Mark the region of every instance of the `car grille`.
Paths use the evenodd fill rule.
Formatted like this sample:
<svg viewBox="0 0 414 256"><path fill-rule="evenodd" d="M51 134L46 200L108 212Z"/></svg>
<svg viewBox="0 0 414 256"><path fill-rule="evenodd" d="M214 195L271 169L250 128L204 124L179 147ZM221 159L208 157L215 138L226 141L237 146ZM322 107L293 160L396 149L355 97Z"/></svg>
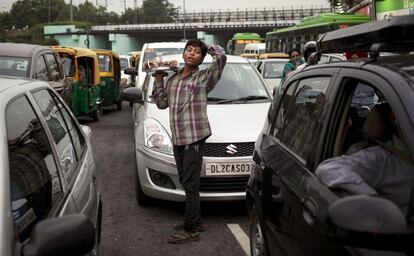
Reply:
<svg viewBox="0 0 414 256"><path fill-rule="evenodd" d="M204 156L207 157L236 157L247 156L251 156L253 155L254 147L254 142L247 142L245 143L206 143L204 147ZM233 144L236 147L233 147L237 152L232 155L232 154L227 153L228 149L226 148Z"/></svg>
<svg viewBox="0 0 414 256"><path fill-rule="evenodd" d="M249 176L245 176L241 177L222 177L218 178L206 177L201 177L200 180L200 192L242 192L246 190L246 186L249 178Z"/></svg>

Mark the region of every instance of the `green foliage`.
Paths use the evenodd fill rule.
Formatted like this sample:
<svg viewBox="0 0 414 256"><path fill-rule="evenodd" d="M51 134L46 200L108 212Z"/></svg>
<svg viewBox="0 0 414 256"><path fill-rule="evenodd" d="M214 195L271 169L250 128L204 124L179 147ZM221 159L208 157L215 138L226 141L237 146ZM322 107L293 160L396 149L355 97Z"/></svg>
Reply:
<svg viewBox="0 0 414 256"><path fill-rule="evenodd" d="M171 21L178 16L178 7L176 7L171 3L167 0L144 0L142 6L141 11L145 23L159 23Z"/></svg>

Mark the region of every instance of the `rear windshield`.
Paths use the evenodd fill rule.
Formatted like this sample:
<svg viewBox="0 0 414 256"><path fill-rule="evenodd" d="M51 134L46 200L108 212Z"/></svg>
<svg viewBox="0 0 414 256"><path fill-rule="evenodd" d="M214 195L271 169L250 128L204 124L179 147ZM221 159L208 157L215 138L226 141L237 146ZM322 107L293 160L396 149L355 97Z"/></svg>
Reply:
<svg viewBox="0 0 414 256"><path fill-rule="evenodd" d="M265 62L264 69L263 77L266 78L280 78L282 74L284 67L287 62L289 60L286 60L286 62Z"/></svg>
<svg viewBox="0 0 414 256"><path fill-rule="evenodd" d="M221 78L215 88L208 94L209 102L217 102L217 99L224 100L229 100L247 97L263 97L263 100L271 99L265 85L262 81L252 65L247 63L227 63L225 67ZM154 78L152 76L148 81L148 86L147 101L153 101L151 95L152 94ZM210 64L200 64L200 70L206 69ZM169 77L165 78L169 80Z"/></svg>
<svg viewBox="0 0 414 256"><path fill-rule="evenodd" d="M147 48L145 51L143 58L143 62L149 60L166 55L177 54L182 54L184 49L183 47L177 47L175 48ZM142 65L142 70L144 73L144 65Z"/></svg>
<svg viewBox="0 0 414 256"><path fill-rule="evenodd" d="M29 71L30 73L29 64L29 59L27 58L22 57L0 56L0 74L3 75L19 77L29 77Z"/></svg>

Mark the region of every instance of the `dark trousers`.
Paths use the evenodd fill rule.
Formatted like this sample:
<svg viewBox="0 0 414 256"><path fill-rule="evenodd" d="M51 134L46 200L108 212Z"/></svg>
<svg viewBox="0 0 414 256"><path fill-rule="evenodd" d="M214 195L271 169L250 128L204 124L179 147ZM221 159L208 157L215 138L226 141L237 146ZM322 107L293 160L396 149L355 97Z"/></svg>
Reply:
<svg viewBox="0 0 414 256"><path fill-rule="evenodd" d="M184 189L186 197L186 206L183 227L188 230L191 230L201 225L200 208L199 186L200 182L200 174L201 170L205 139L204 139L188 145L174 146L173 150L178 172L179 180Z"/></svg>

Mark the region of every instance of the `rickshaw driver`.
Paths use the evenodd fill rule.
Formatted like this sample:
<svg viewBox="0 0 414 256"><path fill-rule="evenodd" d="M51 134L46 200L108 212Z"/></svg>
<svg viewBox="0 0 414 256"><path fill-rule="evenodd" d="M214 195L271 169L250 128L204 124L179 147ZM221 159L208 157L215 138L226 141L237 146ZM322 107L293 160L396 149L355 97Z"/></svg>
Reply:
<svg viewBox="0 0 414 256"><path fill-rule="evenodd" d="M170 125L172 133L173 151L176 163L179 179L184 189L186 198L186 206L184 220L183 224L176 225L174 228L177 232L172 235L168 238L167 242L176 244L200 239L200 232L204 231L205 227L201 224L200 211L200 202L199 187L204 145L206 140L211 134L211 130L207 114L207 95L215 86L221 77L227 59L223 49L219 45L214 45L208 49L204 43L198 39L193 39L188 41L184 49L183 58L186 65L169 79L165 89L163 78L165 74L161 73L155 73L154 91L153 94L158 108L163 109L169 107L170 119ZM200 71L198 67L203 61L207 51L213 57L213 61L209 68Z"/></svg>

